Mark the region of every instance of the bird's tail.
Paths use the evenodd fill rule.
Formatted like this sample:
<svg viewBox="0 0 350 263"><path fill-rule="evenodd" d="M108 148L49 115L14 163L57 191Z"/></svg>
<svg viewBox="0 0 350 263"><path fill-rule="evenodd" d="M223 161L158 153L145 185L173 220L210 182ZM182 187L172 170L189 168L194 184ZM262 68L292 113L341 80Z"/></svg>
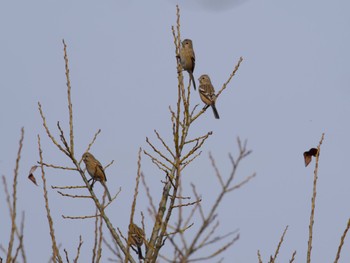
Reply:
<svg viewBox="0 0 350 263"><path fill-rule="evenodd" d="M112 201L112 199L106 184L104 181L100 181L103 186L104 187L107 194L107 196L110 202Z"/></svg>
<svg viewBox="0 0 350 263"><path fill-rule="evenodd" d="M215 104L210 105L212 106L213 112L216 119L220 119L218 112L216 108Z"/></svg>
<svg viewBox="0 0 350 263"><path fill-rule="evenodd" d="M194 77L192 72L189 72L190 80L191 81L192 81L194 89L195 91L196 89L196 85Z"/></svg>
<svg viewBox="0 0 350 263"><path fill-rule="evenodd" d="M143 254L142 256L142 251L141 246L137 246L139 259L144 259Z"/></svg>

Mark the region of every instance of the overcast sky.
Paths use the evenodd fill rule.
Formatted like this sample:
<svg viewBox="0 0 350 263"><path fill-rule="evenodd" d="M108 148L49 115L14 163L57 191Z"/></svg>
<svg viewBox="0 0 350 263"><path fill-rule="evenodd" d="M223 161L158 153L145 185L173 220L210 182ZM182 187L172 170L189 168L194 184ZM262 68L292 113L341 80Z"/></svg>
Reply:
<svg viewBox="0 0 350 263"><path fill-rule="evenodd" d="M156 129L171 143L171 126L168 105L175 105L177 82L176 62L171 28L176 22L176 4L180 4L182 37L192 39L196 54L195 79L207 72L217 91L227 79L241 55L244 59L238 72L216 103L221 119L215 120L210 110L193 126L191 136L198 136L213 130L213 135L204 146L202 156L184 172L185 183L194 182L202 194L204 207L212 203L219 186L208 158L209 151L214 155L223 176L228 176L231 170L228 153L237 154L236 136L248 140L248 147L254 151L243 163L237 173L237 182L256 171L257 177L243 188L226 196L219 210L220 222L219 235L239 228L240 240L224 254L226 262L256 262L259 248L265 262L274 251L285 226L290 225L279 255L279 262L287 262L296 249L296 262L304 262L306 257L314 162L305 169L302 152L317 145L324 131L325 135L320 158L312 256L313 262L332 262L350 214L349 134L350 96L350 29L350 2L346 0L323 1L237 0L185 0L181 1L163 0L146 1L126 0L84 1L33 1L0 1L0 8L0 120L1 124L0 149L0 172L10 182L13 174L21 126L26 129L20 169L18 191L18 211L26 211L25 246L29 262L47 262L51 253L51 247L41 188L36 187L26 177L30 167L38 160L37 133L42 137L44 161L56 164L71 165L64 155L52 146L43 129L36 102L41 101L49 125L57 136L55 123L59 120L68 135L68 116L62 38L67 42L70 67L77 157L81 155L98 129L103 130L91 151L104 165L115 159L115 164L106 171L110 192L115 193L122 188L120 196L107 211L114 225L126 233L135 180L138 147L147 148L145 136L156 141L152 130ZM78 221L64 220L61 215L86 215L94 212L93 203L87 200L67 200L50 189L49 196L58 242L74 256L80 233L84 240L81 262L91 261L93 221ZM82 184L80 175L57 170L46 170L49 185ZM7 248L9 233L9 217L4 193L0 190L0 243ZM155 193L155 201L160 196L162 176L143 155L143 170ZM140 222L140 210L147 214L147 199L141 198L137 206L136 222ZM340 262L350 262L349 237L346 241ZM192 96L192 106L201 102L199 96ZM151 219L146 218L147 235L151 228ZM102 186L96 185L96 193L102 195ZM103 263L110 255L105 248ZM188 75L184 73L186 84ZM191 195L189 187L186 194Z"/></svg>

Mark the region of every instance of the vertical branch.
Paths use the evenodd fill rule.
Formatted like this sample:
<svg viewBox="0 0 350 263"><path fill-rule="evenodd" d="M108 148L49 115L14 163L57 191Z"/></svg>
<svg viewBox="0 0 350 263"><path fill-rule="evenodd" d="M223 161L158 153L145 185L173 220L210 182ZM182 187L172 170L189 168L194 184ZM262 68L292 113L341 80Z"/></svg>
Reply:
<svg viewBox="0 0 350 263"><path fill-rule="evenodd" d="M296 251L294 251L292 255L292 257L289 262L290 263L294 262L296 253Z"/></svg>
<svg viewBox="0 0 350 263"><path fill-rule="evenodd" d="M40 141L40 137L38 134L38 146L39 150L40 164L42 176L43 186L44 195L46 212L50 230L50 234L52 243L53 257L52 257L54 261L58 261L59 263L63 263L63 261L60 254L59 255L59 250L57 246L56 241L53 224L53 221L50 212L48 197L48 194L46 186L46 181L44 169L43 162L42 150Z"/></svg>
<svg viewBox="0 0 350 263"><path fill-rule="evenodd" d="M316 196L318 173L318 166L320 150L320 147L324 139L324 134L323 132L321 139L317 148L316 161L314 173L313 192L312 200L311 205L311 210L309 228L309 237L308 241L307 258L307 263L310 263L311 261L312 240L313 236L313 232L314 216L315 208Z"/></svg>
<svg viewBox="0 0 350 263"><path fill-rule="evenodd" d="M137 164L138 168L137 172L135 189L134 190L134 194L133 201L131 209L130 220L129 224L130 226L133 222L133 219L134 217L138 192L139 183L141 175L141 154L142 150L140 147L138 155L138 160ZM130 252L130 246L129 241L131 237L130 236L130 231L128 231L128 239L126 251L127 251L125 261L125 263L127 263L130 256L129 250Z"/></svg>
<svg viewBox="0 0 350 263"><path fill-rule="evenodd" d="M24 233L24 226L25 214L23 210L22 215L22 219L21 223L20 232L17 234L19 239L20 244L20 248L22 256L23 263L26 263L27 262L26 255L23 243Z"/></svg>
<svg viewBox="0 0 350 263"><path fill-rule="evenodd" d="M163 189L162 196L158 206L158 210L156 216L156 220L150 237L148 246L148 250L146 254L146 260L151 260L151 262L155 262L158 256L159 250L162 245L165 229L167 224L163 222L163 218L167 209L167 203L172 183L169 181L174 179L176 171L176 165L174 165L170 171L168 175L168 180ZM175 152L175 162L173 163L179 164L179 161L181 154L182 147L179 139L180 137L180 129L181 123L180 119L181 111L181 104L182 96L184 88L183 81L183 76L181 68L178 60L177 62L178 84L178 95L176 113L172 115L173 125L173 137ZM177 4L177 10L176 15L177 17L176 34L174 26L172 28L173 38L174 36L175 53L177 58L179 57L180 43L180 10ZM161 231L161 234L158 233Z"/></svg>
<svg viewBox="0 0 350 263"><path fill-rule="evenodd" d="M66 75L67 85L67 92L68 102L69 116L70 136L70 152L73 157L74 155L74 144L73 125L73 112L71 98L71 87L69 73L68 58L67 51L67 47L65 43L64 39L62 40L64 47L64 55Z"/></svg>
<svg viewBox="0 0 350 263"><path fill-rule="evenodd" d="M94 226L94 245L92 251L92 262L96 262L96 253L97 247L98 231L98 221L99 219L102 220L98 215L98 209L96 208L95 216L96 215Z"/></svg>
<svg viewBox="0 0 350 263"><path fill-rule="evenodd" d="M81 234L79 237L79 243L77 249L77 254L73 261L75 263L77 263L79 258L80 254L81 247L83 243Z"/></svg>
<svg viewBox="0 0 350 263"><path fill-rule="evenodd" d="M180 123L181 105L181 101L182 95L181 97L181 92L183 88L183 78L182 69L179 63L177 63L178 79L178 99L177 103L176 120L175 125L176 123L176 127L175 129L176 131L174 135L174 140L176 152L177 157L179 154L179 133ZM175 47L176 56L178 57L179 56L180 44L181 41L180 36L180 10L178 5L176 6L177 10L177 14L176 12L177 18L177 30L176 35L174 29L173 30L174 41Z"/></svg>
<svg viewBox="0 0 350 263"><path fill-rule="evenodd" d="M103 228L103 222L104 222L102 218L99 218L100 222L99 228L98 231L99 236L98 243L97 248L98 246L97 252L97 256L96 263L99 263L101 261L102 253L102 247L103 235L103 231L102 226ZM103 201L102 203L103 207L105 206L106 196L107 194L105 190L103 197Z"/></svg>
<svg viewBox="0 0 350 263"><path fill-rule="evenodd" d="M337 263L340 257L341 250L344 243L345 238L350 227L350 220L349 218L346 229L344 231L343 235L342 235L340 243L338 249L336 257L334 263Z"/></svg>
<svg viewBox="0 0 350 263"><path fill-rule="evenodd" d="M24 128L22 127L21 131L21 135L19 143L19 147L17 155L15 167L14 171L13 192L12 208L11 219L11 230L9 244L8 243L7 257L6 262L9 263L12 261L12 252L15 232L17 228L16 223L16 218L17 198L17 182L19 166L19 162L21 157L21 153L23 145L24 135Z"/></svg>
<svg viewBox="0 0 350 263"><path fill-rule="evenodd" d="M275 262L277 258L279 251L284 239L284 237L288 229L288 225L287 225L281 237L277 247L273 258L272 257L272 262Z"/></svg>

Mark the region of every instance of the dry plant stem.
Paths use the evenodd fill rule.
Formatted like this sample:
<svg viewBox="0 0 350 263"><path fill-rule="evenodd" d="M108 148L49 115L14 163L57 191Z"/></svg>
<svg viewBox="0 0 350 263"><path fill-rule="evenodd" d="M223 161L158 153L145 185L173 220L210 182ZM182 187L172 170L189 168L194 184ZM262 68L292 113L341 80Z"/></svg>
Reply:
<svg viewBox="0 0 350 263"><path fill-rule="evenodd" d="M231 246L239 239L239 235L235 235L237 236L231 241L224 246L219 249L208 256L204 257L197 258L189 260L192 262L201 262L205 260L208 260L215 257ZM188 260L189 261L184 261L186 262L190 261Z"/></svg>
<svg viewBox="0 0 350 263"><path fill-rule="evenodd" d="M106 237L103 237L103 241L106 246L112 254L114 254L117 258L118 256L118 254L114 249L110 243L108 243L108 241L104 238ZM110 261L112 261L111 259ZM120 261L122 261L121 259Z"/></svg>
<svg viewBox="0 0 350 263"><path fill-rule="evenodd" d="M138 194L139 180L140 182L141 172L141 156L142 150L140 147L138 154L138 158L137 167L138 165L136 180L136 185L135 185L133 201L131 208L130 219L129 224L132 224L135 212L136 204ZM131 243L127 242L127 246L126 250L127 252L124 263L125 262L126 263L128 262L129 257L131 257L129 252L130 244ZM131 239L130 234L131 234L129 230L128 232L128 241ZM139 256L140 258L140 255Z"/></svg>
<svg viewBox="0 0 350 263"><path fill-rule="evenodd" d="M67 84L67 92L68 102L69 116L70 136L70 152L74 157L74 143L73 124L73 112L71 98L71 87L69 73L68 59L67 52L67 47L65 43L64 39L62 40L64 47L64 55L65 65Z"/></svg>
<svg viewBox="0 0 350 263"><path fill-rule="evenodd" d="M73 219L71 220L81 219L79 220L86 219L95 218L101 216L100 214L96 215L82 216L68 216L62 215L62 218L65 219Z"/></svg>
<svg viewBox="0 0 350 263"><path fill-rule="evenodd" d="M158 237L155 241L155 245L154 247L151 243L151 248L155 247L153 256L151 262L155 263L159 253L161 247L163 246L164 242L164 238L166 234L167 226L171 216L172 212L172 208L174 205L176 198L176 193L179 186L180 176L180 165L179 160L180 156L178 156L177 161L177 165L174 169L172 175L175 175L175 187L172 188L173 190L172 197L170 197L170 201L168 209L163 223L160 224L160 233ZM161 206L159 211L158 209L158 216L160 215L164 216L166 207L166 201L168 197L168 193L169 193L171 189L171 184L168 183L164 188L161 203L161 205L165 205L162 208Z"/></svg>
<svg viewBox="0 0 350 263"><path fill-rule="evenodd" d="M273 261L274 263L278 255L279 251L284 239L284 237L288 229L288 225L287 225L281 237L277 247L274 255L272 263Z"/></svg>
<svg viewBox="0 0 350 263"><path fill-rule="evenodd" d="M14 171L13 188L12 203L11 224L11 229L9 242L8 246L6 262L9 263L12 261L12 252L15 234L17 228L16 223L16 216L17 210L16 212L17 206L17 180L18 176L19 162L21 157L21 153L23 145L24 135L24 128L22 127L21 131L21 135L19 143L19 147L17 155L15 167Z"/></svg>
<svg viewBox="0 0 350 263"><path fill-rule="evenodd" d="M66 262L69 263L70 263L68 253L66 249L64 249L64 251L66 258Z"/></svg>
<svg viewBox="0 0 350 263"><path fill-rule="evenodd" d="M50 138L54 145L56 145L60 151L61 151L69 157L71 157L70 156L69 152L64 149L56 140L51 133L47 125L45 116L43 112L42 107L40 102L38 102L38 107L43 123L43 125L49 138Z"/></svg>
<svg viewBox="0 0 350 263"><path fill-rule="evenodd" d="M175 157L175 156L169 147L162 138L156 130L154 130L155 134L156 134L158 139L160 140L163 145L172 156L174 159Z"/></svg>
<svg viewBox="0 0 350 263"><path fill-rule="evenodd" d="M73 198L86 198L90 199L91 197L92 196L77 195L66 194L60 191L57 191L61 196Z"/></svg>
<svg viewBox="0 0 350 263"><path fill-rule="evenodd" d="M262 262L260 251L259 250L257 251L258 261L259 263L263 263L263 260Z"/></svg>
<svg viewBox="0 0 350 263"><path fill-rule="evenodd" d="M164 155L151 143L147 137L146 138L146 142L150 145L154 152L155 152L166 161L173 166L174 166L174 163L168 158Z"/></svg>
<svg viewBox="0 0 350 263"><path fill-rule="evenodd" d="M312 240L313 236L313 229L314 219L315 207L317 188L318 170L318 166L320 150L321 145L324 139L324 132L321 137L321 139L317 148L316 160L315 165L314 175L313 188L313 193L311 203L311 210L309 228L309 237L308 241L307 258L307 263L310 263L311 261Z"/></svg>
<svg viewBox="0 0 350 263"><path fill-rule="evenodd" d="M87 219L101 217L101 214L97 213L94 215L77 216L68 216L62 215L62 218L67 219L74 219L72 220L79 219ZM103 210L107 208L111 203L112 202L107 203L107 205L105 205L105 201L102 205ZM118 196L121 191L121 188L120 188L116 195L112 198L112 201ZM89 198L91 198L91 196L86 196ZM73 197L69 195L67 195L70 197ZM80 197L82 196L78 196L76 197Z"/></svg>
<svg viewBox="0 0 350 263"><path fill-rule="evenodd" d="M185 221L183 225L186 227L190 225L190 221L191 221L195 213L195 211L199 208L197 207L201 207L201 204L199 203L197 203L192 209L189 215ZM183 235L183 232L180 232L180 233L182 237L183 241L182 240L185 249L187 250L187 246L186 242L187 243ZM181 226L177 227L180 228L180 227Z"/></svg>
<svg viewBox="0 0 350 263"><path fill-rule="evenodd" d="M172 170L169 168L171 167L169 167L163 163L158 160L158 159L154 157L146 151L144 149L144 154L150 157L152 161L156 166L157 164L157 167L165 172Z"/></svg>
<svg viewBox="0 0 350 263"><path fill-rule="evenodd" d="M96 260L97 243L98 237L98 220L101 219L98 215L98 211L96 207L96 214L95 212L96 216L95 214L96 217L94 227L94 245L92 251L92 262L95 262Z"/></svg>
<svg viewBox="0 0 350 263"><path fill-rule="evenodd" d="M56 241L54 230L53 221L50 212L48 197L48 194L46 186L46 181L44 167L45 166L41 165L40 164L42 177L45 205L50 231L51 240L52 244L52 251L53 255L52 258L57 260L60 263L64 262L63 261L59 252ZM40 141L40 137L38 134L38 144L39 152L40 162L42 165L43 161L42 150Z"/></svg>
<svg viewBox="0 0 350 263"><path fill-rule="evenodd" d="M290 263L294 262L296 253L296 251L294 251L292 255L292 257L289 262Z"/></svg>
<svg viewBox="0 0 350 263"><path fill-rule="evenodd" d="M101 130L100 128L95 134L92 141L91 142L88 146L86 150L85 151L85 152L89 152L89 151L91 147L94 143L97 138L98 135L100 134ZM79 162L79 166L80 165L82 161L82 157Z"/></svg>
<svg viewBox="0 0 350 263"><path fill-rule="evenodd" d="M51 189L80 189L84 188L84 189L88 187L85 186L51 186Z"/></svg>
<svg viewBox="0 0 350 263"><path fill-rule="evenodd" d="M20 245L22 257L23 263L26 263L27 262L26 257L23 241L24 233L24 228L25 214L23 210L22 215L22 219L21 224L20 231L19 235L17 232L17 235L20 241Z"/></svg>
<svg viewBox="0 0 350 263"><path fill-rule="evenodd" d="M181 229L182 224L183 220L183 208L181 205L179 208L177 224L177 229L179 232L180 234L181 241L185 249L187 249L187 243L184 235L184 231L179 231ZM180 182L179 193L181 196L183 192L182 185ZM182 199L179 199L179 204L182 205ZM192 209L192 213L198 205L198 204ZM177 246L174 246L176 250L177 250ZM185 228L187 225L188 224L184 224ZM176 252L175 250L174 253ZM174 243L173 241L172 243Z"/></svg>
<svg viewBox="0 0 350 263"><path fill-rule="evenodd" d="M156 209L155 205L154 204L152 196L150 192L150 190L146 182L145 177L143 173L141 173L141 175L142 183L146 191L146 194L149 200L150 205L152 210L152 216L155 217L157 212Z"/></svg>
<svg viewBox="0 0 350 263"><path fill-rule="evenodd" d="M202 200L203 199L198 199L200 200L197 200L193 202L187 203L185 204L173 205L172 208L178 208L187 206L191 206L201 202Z"/></svg>
<svg viewBox="0 0 350 263"><path fill-rule="evenodd" d="M18 238L19 242L19 244L16 250L15 256L13 257L11 261L14 262L15 262L19 252L21 252L22 256L22 259L24 263L26 262L26 256L23 243L24 229L24 212L22 212L22 214L21 227L19 231L16 223L16 230L15 230L17 238ZM12 217L13 212L12 211L12 207L10 194L8 190L7 184L5 176L2 176L4 188L4 191L6 196L6 200L7 204L8 204L10 217ZM7 252L0 244L0 250L1 250L5 253L3 254L7 254Z"/></svg>
<svg viewBox="0 0 350 263"><path fill-rule="evenodd" d="M223 86L219 91L216 96L219 97L220 95L227 86L231 80L238 70L242 61L243 61L243 59L241 56L233 71L230 75L228 79L224 84Z"/></svg>
<svg viewBox="0 0 350 263"><path fill-rule="evenodd" d="M192 190L196 198L197 199L201 198L200 197L198 193L197 192L195 185L192 182L191 184ZM204 214L203 209L200 203L198 203L199 211L203 222L205 221L205 217Z"/></svg>
<svg viewBox="0 0 350 263"><path fill-rule="evenodd" d="M75 168L68 167L58 166L56 165L43 163L44 166L56 169L69 170L77 171L77 169ZM39 163L38 163L39 165L41 164Z"/></svg>
<svg viewBox="0 0 350 263"><path fill-rule="evenodd" d="M172 245L173 245L174 249L174 258L182 258L183 256L181 249L180 249L174 241L172 237L170 236L169 235L169 240ZM169 262L173 262L173 260L171 260L163 255L161 255L159 256Z"/></svg>
<svg viewBox="0 0 350 263"><path fill-rule="evenodd" d="M339 244L336 256L334 263L337 263L340 257L341 251L341 250L343 246L345 238L350 227L350 219L349 219L345 230L344 231L340 241L340 244Z"/></svg>
<svg viewBox="0 0 350 263"><path fill-rule="evenodd" d="M213 169L214 167L215 173L219 181L222 188L224 187L224 183L218 168L216 165L215 161L210 151L209 154L209 158L211 162Z"/></svg>
<svg viewBox="0 0 350 263"><path fill-rule="evenodd" d="M105 170L109 167L114 163L114 160L113 160L105 166L104 169Z"/></svg>
<svg viewBox="0 0 350 263"><path fill-rule="evenodd" d="M209 233L208 233L199 246L200 247L202 247L206 245L207 244L211 243L213 241L211 241L207 243L207 242L215 232L218 227L219 227L220 223L217 221L215 225L214 225ZM214 241L220 239L218 238L222 239L221 237L217 238L214 238ZM234 232L227 234L230 235L234 233ZM224 238L228 235L226 235L222 238Z"/></svg>
<svg viewBox="0 0 350 263"><path fill-rule="evenodd" d="M19 242L14 256L12 262L17 262L17 258L19 253L21 252L22 256L23 263L24 262L26 262L26 258L23 245L24 227L24 212L22 212L22 216L21 225L20 232L16 226L16 234L18 238Z"/></svg>
<svg viewBox="0 0 350 263"><path fill-rule="evenodd" d="M194 223L192 223L192 224L186 227L181 229L177 229L177 230L171 233L166 233L165 236L168 237L174 235L178 233L184 232L188 229L193 226ZM169 228L172 228L170 225Z"/></svg>
<svg viewBox="0 0 350 263"><path fill-rule="evenodd" d="M79 258L80 254L81 247L83 243L81 235L79 237L79 244L77 248L77 253L76 257L75 257L73 262L76 263L77 263Z"/></svg>
<svg viewBox="0 0 350 263"><path fill-rule="evenodd" d="M97 250L97 258L96 263L100 262L101 261L102 253L102 248L103 232L102 228L103 226L103 221L101 217L99 219L100 222L98 231L99 235ZM103 197L103 201L102 205L104 206L106 199L106 192L105 191Z"/></svg>
<svg viewBox="0 0 350 263"><path fill-rule="evenodd" d="M213 134L212 132L208 132L205 136L200 136L203 138L199 140L198 140L194 147L186 154L182 157L180 161L180 162L182 166L183 162L191 156L195 154L197 150L199 150L208 138L209 136ZM183 146L186 143L182 141L181 142ZM192 161L196 158L192 158L191 161ZM186 130L186 134L188 131L189 130Z"/></svg>

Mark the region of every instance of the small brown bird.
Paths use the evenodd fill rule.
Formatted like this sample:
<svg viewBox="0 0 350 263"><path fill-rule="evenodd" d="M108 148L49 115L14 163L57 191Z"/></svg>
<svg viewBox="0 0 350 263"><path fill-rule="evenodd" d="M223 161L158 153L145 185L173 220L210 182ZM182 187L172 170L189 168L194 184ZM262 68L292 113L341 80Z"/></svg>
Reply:
<svg viewBox="0 0 350 263"><path fill-rule="evenodd" d="M315 148L311 148L309 151L305 151L303 154L305 163L305 166L306 168L311 161L312 159L312 156L316 157L318 152L319 151Z"/></svg>
<svg viewBox="0 0 350 263"><path fill-rule="evenodd" d="M107 180L103 167L99 161L90 153L89 152L85 152L82 157L84 162L86 166L86 169L91 177L89 181L90 183L91 179L93 181L91 185L92 188L94 184L97 180L98 181L102 184L106 191L109 201L113 200L112 199L108 189L105 182L107 181Z"/></svg>
<svg viewBox="0 0 350 263"><path fill-rule="evenodd" d="M211 106L213 110L214 115L216 119L220 119L220 118L215 105L216 99L215 90L208 75L204 74L199 79L199 84L200 82L199 88L199 92L201 100L207 105Z"/></svg>
<svg viewBox="0 0 350 263"><path fill-rule="evenodd" d="M195 54L193 48L192 40L188 39L184 39L186 40L183 40L181 45L182 45L180 49L180 63L183 69L187 71L188 72L190 77L190 82L192 79L193 86L196 91L196 85L195 80L193 74L195 66Z"/></svg>
<svg viewBox="0 0 350 263"><path fill-rule="evenodd" d="M137 248L139 259L144 259L141 248L143 244L145 238L145 234L143 230L135 224L133 223L132 222L129 226L129 234L128 232L129 238L129 244L132 246L136 246Z"/></svg>

